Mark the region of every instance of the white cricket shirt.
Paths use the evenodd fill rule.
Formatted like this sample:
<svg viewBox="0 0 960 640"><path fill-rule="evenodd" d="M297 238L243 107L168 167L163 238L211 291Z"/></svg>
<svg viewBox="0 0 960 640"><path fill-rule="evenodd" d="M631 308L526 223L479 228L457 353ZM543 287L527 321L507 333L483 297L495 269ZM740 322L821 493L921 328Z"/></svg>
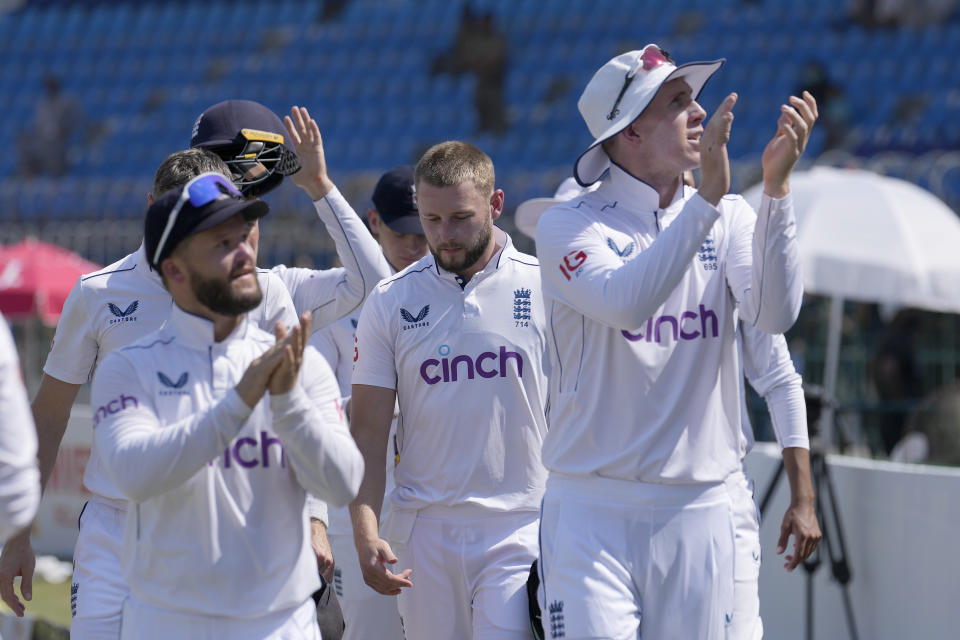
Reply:
<svg viewBox="0 0 960 640"><path fill-rule="evenodd" d="M809 448L806 409L801 376L797 373L790 355L785 337L781 334L768 334L747 325L740 325L740 338L744 374L755 391L765 400L777 440L781 448L792 447ZM740 446L741 457L745 456L754 443L753 431L744 408Z"/></svg>
<svg viewBox="0 0 960 640"><path fill-rule="evenodd" d="M36 431L23 382L15 343L4 317L0 313L0 545L13 534L30 525L36 513L40 499L40 479L36 456L38 445Z"/></svg>
<svg viewBox="0 0 960 640"><path fill-rule="evenodd" d="M721 482L738 467L741 426L741 371L736 340L736 310L745 321L768 331L784 331L796 318L802 295L791 200L763 198L759 219L740 196L725 196L715 209L691 188L679 189L671 205L661 210L657 191L614 165L598 190L549 209L538 222L537 237L550 341L551 375L550 431L544 443L543 462L552 472L658 483Z"/></svg>
<svg viewBox="0 0 960 640"><path fill-rule="evenodd" d="M539 457L546 426L544 411L547 395L546 339L537 258L516 251L507 235L495 227L496 239L502 248L461 290L456 275L439 268L431 254L378 285L365 303L357 329L357 350L352 382L397 390L399 407L396 441L399 455L395 471L395 488L390 497L393 509L470 504L494 511L538 510L545 483L545 472Z"/></svg>
<svg viewBox="0 0 960 640"><path fill-rule="evenodd" d="M338 190L334 188L321 200L314 202L315 210L335 244L338 257L343 267L320 270L277 266L270 270L281 278L289 291L298 314L308 311L313 313L312 328L316 331L359 309L368 294L380 280L389 276L392 272L378 244L369 232L363 222Z"/></svg>
<svg viewBox="0 0 960 640"><path fill-rule="evenodd" d="M94 435L112 480L129 501L122 554L124 577L134 596L156 606L201 614L244 618L298 606L320 585L305 512L306 490L340 507L356 496L363 473L362 458L343 420L338 388L329 367L313 348L306 351L299 384L287 395L264 397L252 411L234 390L249 364L276 341L247 318L224 340L214 342L212 322L174 306L164 327L129 346L113 351L100 365L93 381Z"/></svg>
<svg viewBox="0 0 960 640"><path fill-rule="evenodd" d="M168 318L172 305L170 294L163 286L159 274L149 268L142 243L138 250L113 264L80 278L66 300L44 368L45 374L67 383L82 384L91 379L98 364L115 349L128 345L160 328ZM263 294L263 301L248 317L264 331L271 331L278 320L290 327L298 321L290 296L281 280L269 271L258 269L258 278ZM112 500L124 499L103 469L100 451L94 441L84 475L84 485L93 493Z"/></svg>

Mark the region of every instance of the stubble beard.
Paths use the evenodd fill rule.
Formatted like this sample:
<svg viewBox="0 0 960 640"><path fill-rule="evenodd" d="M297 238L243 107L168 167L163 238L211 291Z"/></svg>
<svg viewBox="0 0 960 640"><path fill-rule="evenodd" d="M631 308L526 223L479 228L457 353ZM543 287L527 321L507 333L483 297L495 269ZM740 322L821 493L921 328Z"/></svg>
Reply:
<svg viewBox="0 0 960 640"><path fill-rule="evenodd" d="M449 272L458 273L466 270L473 266L483 255L490 241L493 227L492 223L492 219L488 218L479 233L476 240L473 244L466 248L463 258L457 261L448 261L443 258L440 253L431 246L430 249L431 253L440 267ZM442 250L443 245L439 246Z"/></svg>
<svg viewBox="0 0 960 640"><path fill-rule="evenodd" d="M192 291L197 300L211 311L218 314L228 316L237 316L255 309L261 303L263 295L254 273L255 290L247 292L234 292L229 280L210 278L205 278L194 272L190 276Z"/></svg>

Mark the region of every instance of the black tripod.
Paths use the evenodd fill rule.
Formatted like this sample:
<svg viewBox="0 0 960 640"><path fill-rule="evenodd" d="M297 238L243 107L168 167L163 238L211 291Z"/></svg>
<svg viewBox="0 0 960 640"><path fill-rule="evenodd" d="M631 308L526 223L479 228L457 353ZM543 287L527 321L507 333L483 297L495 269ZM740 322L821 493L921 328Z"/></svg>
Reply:
<svg viewBox="0 0 960 640"><path fill-rule="evenodd" d="M849 633L851 640L859 640L848 585L853 577L847 559L846 546L833 484L824 451L824 444L811 436L811 471L816 500L816 513L822 532L821 542L815 550L802 564L806 573L806 640L814 640L814 627L813 578L822 561L821 550L825 547L830 564L832 576L841 586ZM820 408L824 401L821 394L805 388L809 423L813 425L819 422ZM784 464L781 460L760 502L759 508L762 519L777 485L784 472ZM829 500L829 511L824 507Z"/></svg>

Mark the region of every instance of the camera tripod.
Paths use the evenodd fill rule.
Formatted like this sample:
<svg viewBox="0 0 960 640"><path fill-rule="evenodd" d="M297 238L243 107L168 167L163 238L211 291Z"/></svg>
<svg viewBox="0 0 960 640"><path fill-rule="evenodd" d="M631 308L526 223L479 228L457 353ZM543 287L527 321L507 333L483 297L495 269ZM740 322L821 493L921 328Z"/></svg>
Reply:
<svg viewBox="0 0 960 640"><path fill-rule="evenodd" d="M806 640L814 640L814 617L813 578L822 562L822 549L826 550L833 578L840 584L849 632L850 640L859 640L848 585L853 577L847 559L846 546L838 507L823 444L811 438L810 458L812 479L816 498L816 515L822 529L822 538L819 545L803 563L806 576ZM784 472L784 464L781 460L763 495L759 508L762 520L779 480ZM829 511L824 507L829 500Z"/></svg>

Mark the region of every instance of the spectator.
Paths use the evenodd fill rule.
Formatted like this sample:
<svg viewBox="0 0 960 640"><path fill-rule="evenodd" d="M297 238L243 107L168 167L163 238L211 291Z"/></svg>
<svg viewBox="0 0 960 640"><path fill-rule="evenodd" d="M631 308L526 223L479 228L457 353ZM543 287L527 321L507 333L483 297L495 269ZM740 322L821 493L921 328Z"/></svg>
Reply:
<svg viewBox="0 0 960 640"><path fill-rule="evenodd" d="M884 453L889 454L904 434L905 412L901 408L903 403L917 399L922 395L921 374L916 360L914 338L920 326L920 316L916 310L904 309L897 313L879 341L875 355L869 367L871 376L881 403L890 404L882 414L880 423L881 437Z"/></svg>
<svg viewBox="0 0 960 640"><path fill-rule="evenodd" d="M33 125L21 137L19 142L22 174L26 176L47 175L58 177L66 173L68 166L67 141L81 117L80 109L75 101L61 92L59 78L48 74L44 79L45 93L37 104Z"/></svg>
<svg viewBox="0 0 960 640"><path fill-rule="evenodd" d="M505 79L507 56L507 40L496 28L490 12L476 16L467 4L463 10L457 36L451 49L439 55L433 62L432 74L447 73L455 74L474 73L476 77L474 104L479 130L501 134L507 129L507 121L503 87Z"/></svg>
<svg viewBox="0 0 960 640"><path fill-rule="evenodd" d="M814 97L818 105L821 119L825 126L826 134L826 149L841 148L845 145L849 128L851 107L845 93L829 76L828 71L820 61L810 61L803 68L801 72L801 79L794 91L794 95L801 95L803 90L809 91Z"/></svg>

